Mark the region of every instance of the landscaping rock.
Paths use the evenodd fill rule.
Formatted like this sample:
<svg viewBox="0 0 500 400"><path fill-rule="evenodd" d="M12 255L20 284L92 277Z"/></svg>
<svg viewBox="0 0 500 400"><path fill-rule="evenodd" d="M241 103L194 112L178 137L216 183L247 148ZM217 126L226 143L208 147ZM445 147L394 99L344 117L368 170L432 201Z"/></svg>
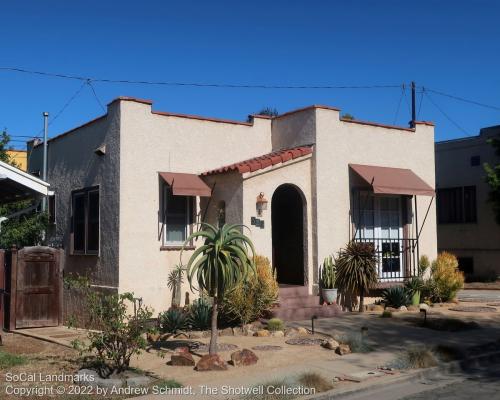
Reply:
<svg viewBox="0 0 500 400"><path fill-rule="evenodd" d="M413 305L411 305L407 307L408 311L413 312L418 312L420 310L419 306Z"/></svg>
<svg viewBox="0 0 500 400"><path fill-rule="evenodd" d="M340 343L333 339L330 339L328 340L322 344L323 347L330 350L334 350L335 351L340 345Z"/></svg>
<svg viewBox="0 0 500 400"><path fill-rule="evenodd" d="M251 324L247 324L243 326L242 330L244 335L247 336L253 336L255 332L255 330Z"/></svg>
<svg viewBox="0 0 500 400"><path fill-rule="evenodd" d="M253 334L253 336L262 337L268 337L272 334L267 330L259 330Z"/></svg>
<svg viewBox="0 0 500 400"><path fill-rule="evenodd" d="M275 331L271 332L271 336L274 337L283 337L285 336L283 331L279 330L280 331Z"/></svg>
<svg viewBox="0 0 500 400"><path fill-rule="evenodd" d="M368 305L367 306L367 311L383 312L384 308L382 305L376 304L370 304Z"/></svg>
<svg viewBox="0 0 500 400"><path fill-rule="evenodd" d="M404 306L401 306L397 309L400 311L408 311L408 308L407 307L403 305Z"/></svg>
<svg viewBox="0 0 500 400"><path fill-rule="evenodd" d="M300 336L301 335L308 335L309 333L307 329L302 327L298 327L297 330Z"/></svg>
<svg viewBox="0 0 500 400"><path fill-rule="evenodd" d="M236 336L241 336L245 335L245 334L244 330L240 327L236 327L234 328L233 329L233 335Z"/></svg>
<svg viewBox="0 0 500 400"><path fill-rule="evenodd" d="M227 363L221 359L219 355L216 354L212 355L205 355L201 357L196 366L196 371L220 371L227 370Z"/></svg>
<svg viewBox="0 0 500 400"><path fill-rule="evenodd" d="M256 364L258 360L258 358L255 353L250 350L246 349L244 349L240 351L237 351L231 354L231 360L233 365L236 366L246 366Z"/></svg>
<svg viewBox="0 0 500 400"><path fill-rule="evenodd" d="M351 350L349 345L345 344L341 344L337 347L336 352L337 354L341 355L345 355L351 353Z"/></svg>
<svg viewBox="0 0 500 400"><path fill-rule="evenodd" d="M284 337L289 337L293 338L299 336L298 330L295 328L290 328L286 329L284 335L286 336Z"/></svg>
<svg viewBox="0 0 500 400"><path fill-rule="evenodd" d="M189 335L188 334L184 332L181 332L177 334L174 337L177 339L189 339Z"/></svg>
<svg viewBox="0 0 500 400"><path fill-rule="evenodd" d="M147 341L150 343L155 343L160 340L161 335L159 334L148 333L147 336Z"/></svg>
<svg viewBox="0 0 500 400"><path fill-rule="evenodd" d="M192 355L188 352L184 351L176 351L171 357L170 364L173 366L195 366L195 362Z"/></svg>
<svg viewBox="0 0 500 400"><path fill-rule="evenodd" d="M386 306L385 311L396 312L400 311L399 309L392 307L387 307Z"/></svg>
<svg viewBox="0 0 500 400"><path fill-rule="evenodd" d="M161 341L167 341L170 337L174 336L173 335L169 333L164 333L166 334L162 334L159 339Z"/></svg>
<svg viewBox="0 0 500 400"><path fill-rule="evenodd" d="M150 377L146 376L137 376L135 377L131 377L126 380L126 386L131 387L139 387L146 386L150 384L152 380Z"/></svg>
<svg viewBox="0 0 500 400"><path fill-rule="evenodd" d="M429 305L425 304L427 303L422 303L420 304L419 305L419 310L423 310L422 309L427 311L428 310L430 309Z"/></svg>

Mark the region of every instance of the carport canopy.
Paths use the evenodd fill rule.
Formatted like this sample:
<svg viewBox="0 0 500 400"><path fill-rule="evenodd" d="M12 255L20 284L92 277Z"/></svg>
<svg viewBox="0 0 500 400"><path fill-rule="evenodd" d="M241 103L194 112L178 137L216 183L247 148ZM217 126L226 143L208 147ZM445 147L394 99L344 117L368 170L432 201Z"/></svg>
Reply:
<svg viewBox="0 0 500 400"><path fill-rule="evenodd" d="M350 168L360 176L366 183L372 187L374 193L379 194L419 195L430 196L435 196L435 190L410 169L396 168L355 164L349 164Z"/></svg>
<svg viewBox="0 0 500 400"><path fill-rule="evenodd" d="M20 200L41 196L45 196L49 195L49 185L48 183L4 162L0 161L0 205L9 203Z"/></svg>

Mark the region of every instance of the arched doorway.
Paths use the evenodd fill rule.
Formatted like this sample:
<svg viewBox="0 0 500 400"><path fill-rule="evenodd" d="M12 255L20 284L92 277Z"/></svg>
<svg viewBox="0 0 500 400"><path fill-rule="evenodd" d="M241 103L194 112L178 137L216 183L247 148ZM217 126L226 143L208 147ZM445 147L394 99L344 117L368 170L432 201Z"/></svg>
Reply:
<svg viewBox="0 0 500 400"><path fill-rule="evenodd" d="M305 236L304 232L305 220L305 203L302 192L296 186L289 184L285 184L278 187L273 194L271 205L272 231L273 259L273 265L277 272L277 279L280 284L301 285L305 284L304 274L305 256Z"/></svg>

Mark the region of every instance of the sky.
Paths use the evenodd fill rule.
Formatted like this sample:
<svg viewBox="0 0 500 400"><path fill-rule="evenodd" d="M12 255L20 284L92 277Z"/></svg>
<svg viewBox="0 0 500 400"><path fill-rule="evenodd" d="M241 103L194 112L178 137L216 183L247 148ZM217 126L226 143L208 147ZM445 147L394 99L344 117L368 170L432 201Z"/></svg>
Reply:
<svg viewBox="0 0 500 400"><path fill-rule="evenodd" d="M241 120L265 107L274 107L281 113L312 104L335 106L361 120L406 126L410 118L410 93L399 86L414 80L418 86L443 92L500 108L500 0L448 1L355 0L347 1L161 1L93 1L26 0L0 3L0 66L97 78L129 80L289 86L360 86L395 85L395 88L349 89L248 89L164 86L94 82L91 86L78 81L0 70L0 129L6 128L16 142L11 143L16 147L23 147L24 136L39 136L43 125L42 111L50 112L49 136L54 136L103 114L107 103L117 96L132 96L153 100L155 110ZM500 111L463 102L419 89L417 96L418 120L432 120L436 125L436 141L478 134L480 127L500 124Z"/></svg>

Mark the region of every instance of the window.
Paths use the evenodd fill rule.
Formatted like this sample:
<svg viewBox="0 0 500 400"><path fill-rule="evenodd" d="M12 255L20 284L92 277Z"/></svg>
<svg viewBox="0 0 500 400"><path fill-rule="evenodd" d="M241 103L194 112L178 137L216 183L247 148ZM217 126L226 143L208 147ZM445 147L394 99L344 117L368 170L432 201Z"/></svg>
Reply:
<svg viewBox="0 0 500 400"><path fill-rule="evenodd" d="M49 196L48 197L48 222L53 225L56 224L56 202L55 195L51 195Z"/></svg>
<svg viewBox="0 0 500 400"><path fill-rule="evenodd" d="M78 191L72 193L72 233L73 243L72 250L74 254L85 254L94 255L99 253L100 214L99 211L99 188L89 188Z"/></svg>
<svg viewBox="0 0 500 400"><path fill-rule="evenodd" d="M171 188L165 185L164 200L164 213L165 217L164 226L164 244L168 246L182 246L189 235L189 227L191 220L192 201L193 197L189 196L174 196L172 193Z"/></svg>
<svg viewBox="0 0 500 400"><path fill-rule="evenodd" d="M438 189L437 192L437 203L438 223L444 224L449 223L473 223L477 221L476 190L476 186L468 186L464 187L458 187Z"/></svg>
<svg viewBox="0 0 500 400"><path fill-rule="evenodd" d="M473 166L479 166L480 164L480 156L478 155L474 156L473 155L470 159L470 165Z"/></svg>

